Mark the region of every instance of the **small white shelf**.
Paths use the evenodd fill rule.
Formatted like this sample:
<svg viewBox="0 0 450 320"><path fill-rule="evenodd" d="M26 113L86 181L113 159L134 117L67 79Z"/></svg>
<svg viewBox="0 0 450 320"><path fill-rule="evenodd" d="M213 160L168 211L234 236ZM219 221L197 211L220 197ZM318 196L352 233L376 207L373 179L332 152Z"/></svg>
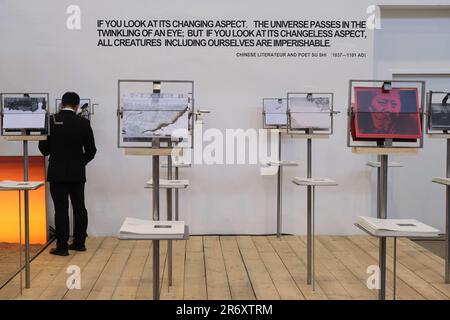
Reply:
<svg viewBox="0 0 450 320"><path fill-rule="evenodd" d="M380 168L381 166L381 162L377 161L367 161L366 165L370 167L376 168ZM397 162L388 162L388 167L403 167L403 165Z"/></svg>
<svg viewBox="0 0 450 320"><path fill-rule="evenodd" d="M283 160L281 161L271 161L267 164L268 166L277 167L293 167L298 166L298 163L294 161Z"/></svg>
<svg viewBox="0 0 450 320"><path fill-rule="evenodd" d="M450 178L440 177L433 177L432 180L432 182L440 184L447 186L450 186Z"/></svg>
<svg viewBox="0 0 450 320"><path fill-rule="evenodd" d="M297 185L302 186L337 186L338 184L337 182L331 179L327 178L308 178L294 177L294 178L292 182Z"/></svg>
<svg viewBox="0 0 450 320"><path fill-rule="evenodd" d="M190 226L186 225L184 227L184 233L181 237L175 236L163 236L154 234L142 235L131 235L123 234L119 233L118 239L121 240L175 240L173 241L180 240L189 240L190 236L189 227Z"/></svg>
<svg viewBox="0 0 450 320"><path fill-rule="evenodd" d="M44 185L44 182L40 181L0 181L0 191L14 191L29 190L29 191L38 189Z"/></svg>
<svg viewBox="0 0 450 320"><path fill-rule="evenodd" d="M174 180L160 179L160 188L165 189L184 189L188 187L189 185L189 180ZM153 188L153 179L150 179L146 184L145 188Z"/></svg>

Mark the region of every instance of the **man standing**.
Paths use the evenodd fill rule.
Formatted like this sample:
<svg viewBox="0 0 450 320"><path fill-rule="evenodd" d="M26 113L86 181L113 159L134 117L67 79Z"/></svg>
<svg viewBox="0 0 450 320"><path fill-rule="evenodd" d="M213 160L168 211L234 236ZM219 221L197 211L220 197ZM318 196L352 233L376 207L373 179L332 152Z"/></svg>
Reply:
<svg viewBox="0 0 450 320"><path fill-rule="evenodd" d="M47 177L50 184L50 192L53 200L55 211L56 247L50 250L51 254L63 256L69 255L68 249L78 251L86 251L85 240L87 236L88 215L85 205L84 191L86 180L85 166L95 157L96 151L94 136L89 120L82 118L76 114L79 108L80 98L75 92L66 92L62 98L62 108L58 114L52 116L50 120L50 134L46 141L39 142L39 149L44 156L50 156ZM69 196L73 207L74 233L73 243L68 246L69 232L68 200Z"/></svg>

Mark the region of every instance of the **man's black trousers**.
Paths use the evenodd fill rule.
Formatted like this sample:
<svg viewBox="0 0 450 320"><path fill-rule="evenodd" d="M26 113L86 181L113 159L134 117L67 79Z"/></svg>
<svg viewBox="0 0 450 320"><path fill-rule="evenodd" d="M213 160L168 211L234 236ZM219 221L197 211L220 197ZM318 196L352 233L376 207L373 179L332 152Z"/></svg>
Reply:
<svg viewBox="0 0 450 320"><path fill-rule="evenodd" d="M69 205L68 200L71 200L73 211L73 220L74 228L73 237L74 235L73 244L76 246L84 246L87 235L88 215L85 205L84 191L85 187L85 183L83 182L70 183L66 182L50 182L50 191L53 201L55 209L55 221L57 245L57 249L67 250L70 232L69 219Z"/></svg>

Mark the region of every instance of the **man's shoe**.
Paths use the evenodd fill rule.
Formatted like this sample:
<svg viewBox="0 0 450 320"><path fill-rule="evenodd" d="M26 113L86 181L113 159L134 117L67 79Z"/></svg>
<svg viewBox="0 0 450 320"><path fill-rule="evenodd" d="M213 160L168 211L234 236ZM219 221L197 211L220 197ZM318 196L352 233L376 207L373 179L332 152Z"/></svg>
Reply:
<svg viewBox="0 0 450 320"><path fill-rule="evenodd" d="M68 246L69 251L70 250L83 252L87 250L85 246L84 245L80 246L72 244Z"/></svg>
<svg viewBox="0 0 450 320"><path fill-rule="evenodd" d="M69 254L68 250L65 250L56 248L52 248L49 253L53 255L64 256L69 256Z"/></svg>

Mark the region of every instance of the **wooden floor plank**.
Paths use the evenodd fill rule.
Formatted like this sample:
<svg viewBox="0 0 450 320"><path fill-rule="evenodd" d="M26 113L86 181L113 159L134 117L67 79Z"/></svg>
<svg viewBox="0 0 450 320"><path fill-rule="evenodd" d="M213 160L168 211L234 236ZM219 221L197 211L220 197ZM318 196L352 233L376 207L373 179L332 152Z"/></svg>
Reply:
<svg viewBox="0 0 450 320"><path fill-rule="evenodd" d="M105 238L100 247L97 251L95 255L88 263L85 267L82 273L82 284L80 290L71 290L66 293L63 299L68 300L85 300L89 295L91 291L95 285L104 268L108 262L113 252L118 245L119 244L119 240L115 238L109 237Z"/></svg>
<svg viewBox="0 0 450 320"><path fill-rule="evenodd" d="M168 274L167 269L164 273L162 284L161 293L160 292L161 297L159 298L166 300L173 300L171 299L179 300L183 299L184 293L184 281L185 271L186 249L186 241L178 240L180 241L173 241L173 261L172 282L172 286L169 286L168 279Z"/></svg>
<svg viewBox="0 0 450 320"><path fill-rule="evenodd" d="M39 298L41 294L42 294L61 272L66 270L68 266L72 265L74 260L77 256L79 252L70 252L69 256L61 257L63 256L54 256L51 261L46 265L45 269L42 269L33 279L33 286L30 288L23 291L23 295L16 298L18 299L35 300ZM95 240L91 238L86 241L88 246ZM63 280L63 284L65 284L65 280Z"/></svg>
<svg viewBox="0 0 450 320"><path fill-rule="evenodd" d="M315 275L316 281L319 285L323 291L330 300L340 300L351 299L351 296L335 277L328 267L323 257L327 258L327 252L322 251L316 253L315 267ZM288 243L297 256L302 260L305 265L307 265L307 252L306 237L292 237L287 239Z"/></svg>
<svg viewBox="0 0 450 320"><path fill-rule="evenodd" d="M52 246L49 246L48 248L33 260L30 272L30 278L32 282L38 275L41 271L45 269L47 265L53 261L57 257L49 254L49 250L50 250ZM0 299L4 300L5 299L14 299L20 295L20 274L15 277L5 286L0 290ZM23 270L22 275L22 282L23 292L29 289L25 289L25 270Z"/></svg>
<svg viewBox="0 0 450 320"><path fill-rule="evenodd" d="M283 236L280 240L274 236L268 238L272 246L289 272L292 278L302 293L304 297L308 300L325 300L329 299L317 283L314 291L312 286L307 284L306 266L297 256L291 248L286 240L288 238L292 236Z"/></svg>
<svg viewBox="0 0 450 320"><path fill-rule="evenodd" d="M250 280L239 250L235 236L220 236L220 243L223 256L232 299L237 300L254 300L256 297Z"/></svg>
<svg viewBox="0 0 450 320"><path fill-rule="evenodd" d="M252 238L256 248L272 280L276 287L281 299L286 300L304 300L305 298L297 286L291 275L284 265L282 261L279 257L266 237L262 236Z"/></svg>
<svg viewBox="0 0 450 320"><path fill-rule="evenodd" d="M369 290L366 285L368 266L378 265L378 239L366 236L320 236L315 237L316 279L316 290L306 283L306 236L284 236L279 239L274 236L193 236L187 241L173 241L173 284L169 287L168 278L167 241L160 241L160 271L161 299L240 299L244 300L265 299L377 299L378 290ZM153 266L152 241L120 241L115 238L90 237L87 242L88 252L72 252L68 258L49 255L48 249L33 261L31 267L31 289L25 290L23 296L18 296L18 276L0 291L0 299L153 299ZM398 239L398 263L397 298L402 300L427 299L450 299L450 285L443 282L443 260L415 243L405 239ZM68 290L66 286L67 275L66 270L69 265L77 265L81 270L81 290ZM392 299L392 241L388 241L387 278L387 299Z"/></svg>
<svg viewBox="0 0 450 320"><path fill-rule="evenodd" d="M203 238L204 244L204 253L206 277L208 300L231 300L231 294L224 261L218 236L209 236Z"/></svg>
<svg viewBox="0 0 450 320"><path fill-rule="evenodd" d="M207 300L207 290L205 265L203 243L203 237L199 236L193 236L187 241L186 250L186 261L184 281L184 299L189 300Z"/></svg>
<svg viewBox="0 0 450 320"><path fill-rule="evenodd" d="M67 266L61 269L54 279L54 280L49 283L47 288L43 290L41 296L40 294L39 299L47 300L62 299L65 295L69 289L67 287L67 277L69 276L66 271L67 270ZM80 268L81 282L81 287L83 284L83 272L84 268L89 261L95 256L98 249L101 245L105 238L94 238L92 239L88 238L86 242L86 247L89 249L85 252L76 252L75 257L67 264L76 266Z"/></svg>
<svg viewBox="0 0 450 320"><path fill-rule="evenodd" d="M345 245L345 244L342 240L343 237L336 237L318 236L315 242L317 251L323 254L325 253L324 263L328 265L330 271L346 290L353 299L363 300L376 298L376 294L367 288L366 281L362 281L359 277L354 274L351 269L346 266L337 256L339 253L348 255L352 254Z"/></svg>
<svg viewBox="0 0 450 320"><path fill-rule="evenodd" d="M135 299L145 264L150 252L151 244L151 240L141 240L136 242L128 260L125 266L121 276L113 293L112 298L114 300L131 300Z"/></svg>
<svg viewBox="0 0 450 320"><path fill-rule="evenodd" d="M124 268L129 258L131 252L137 241L120 241L116 248L114 250L108 262L100 275L97 280L95 284L87 298L89 300L109 300L112 296L119 280L122 274Z"/></svg>

